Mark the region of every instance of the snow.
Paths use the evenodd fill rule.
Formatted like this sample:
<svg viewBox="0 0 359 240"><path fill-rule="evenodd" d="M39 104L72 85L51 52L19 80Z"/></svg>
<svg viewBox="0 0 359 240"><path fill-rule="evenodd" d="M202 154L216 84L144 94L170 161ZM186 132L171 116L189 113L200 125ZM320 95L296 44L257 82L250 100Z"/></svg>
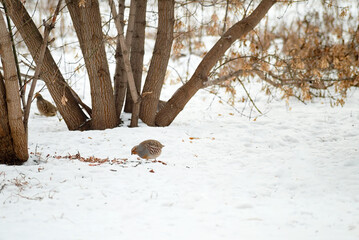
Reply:
<svg viewBox="0 0 359 240"><path fill-rule="evenodd" d="M64 122L57 117L48 118L37 115L36 103L32 105L29 126L29 144L30 160L22 166L10 166L0 165L0 240L36 239L71 240L111 239L132 240L152 239L163 240L192 239L301 240L305 239L318 240L358 240L359 234L359 90L350 92L344 106L332 108L327 100L316 100L306 105L294 100L276 100L278 94L268 103L268 97L261 93L259 83L253 83L246 87L265 116L248 119L248 115L256 116L245 103L236 102L237 111L204 90L198 92L169 127L159 128L149 127L141 122L139 128L128 128L130 115L123 114L124 125L103 131L68 131ZM131 154L131 148L146 139L156 139L166 146L157 161L144 161ZM85 101L90 106L89 87L82 72L69 80ZM200 59L192 56L190 69L183 69L188 60L171 61L170 65L181 72L193 71ZM166 81L161 99L167 100L180 85L173 85ZM72 72L71 65L62 65L63 75ZM89 160L101 160L105 163L79 161L80 157ZM245 95L239 85L237 90L238 98ZM145 62L149 62L151 49L146 51ZM73 52L64 56L64 62L69 61ZM46 99L51 99L46 89L42 94ZM172 80L177 78L176 72L172 71ZM64 53L60 53L54 57L61 59ZM246 116L239 114L244 107ZM38 91L43 86L39 82Z"/></svg>
<svg viewBox="0 0 359 240"><path fill-rule="evenodd" d="M258 96L257 103L266 108L266 116L250 120L233 111L231 107L220 103L205 91L200 91L189 103L171 126L164 128L149 127L141 123L139 128L127 128L129 115L124 115L124 126L104 131L69 132L63 121L34 114L38 111L33 107L30 123L29 148L31 159L23 166L0 166L0 239L211 239L359 239L359 153L358 149L359 131L359 91L352 92L344 107L330 107L328 103L319 101L306 105L293 100L288 105L283 101L273 101L267 105L265 96ZM131 147L149 138L157 139L165 146L159 162L143 161L130 154ZM83 162L76 159L58 158L78 154L85 158L92 156L110 160L101 164ZM179 86L166 86L168 93ZM119 161L112 164L111 160L115 158Z"/></svg>

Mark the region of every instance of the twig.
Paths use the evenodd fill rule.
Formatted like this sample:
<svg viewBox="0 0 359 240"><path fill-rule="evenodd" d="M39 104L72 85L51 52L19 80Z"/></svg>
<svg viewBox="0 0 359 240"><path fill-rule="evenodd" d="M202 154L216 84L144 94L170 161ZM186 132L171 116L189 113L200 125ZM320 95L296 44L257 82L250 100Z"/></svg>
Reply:
<svg viewBox="0 0 359 240"><path fill-rule="evenodd" d="M168 65L168 67L175 71L178 77L182 83L183 86L185 83L185 82L182 77L181 75L176 68L171 66L172 65Z"/></svg>
<svg viewBox="0 0 359 240"><path fill-rule="evenodd" d="M236 77L243 74L243 73L248 72L253 72L253 70L241 70L243 69L236 71L225 76L223 76L213 80L205 82L203 85L203 88L208 87L210 86L219 84L231 78Z"/></svg>
<svg viewBox="0 0 359 240"><path fill-rule="evenodd" d="M31 78L32 80L33 76L23 73L20 72L20 76L28 78ZM4 67L0 66L0 69L3 70L3 68Z"/></svg>
<svg viewBox="0 0 359 240"><path fill-rule="evenodd" d="M0 193L1 193L7 184L3 184L0 188Z"/></svg>
<svg viewBox="0 0 359 240"><path fill-rule="evenodd" d="M245 19L247 17L247 13L249 9L249 8L251 5L253 1L254 0L251 0L248 5L247 8L246 7L244 11L243 18L241 19Z"/></svg>
<svg viewBox="0 0 359 240"><path fill-rule="evenodd" d="M227 0L226 3L226 8L223 24L222 34L221 32L222 35L225 33L227 25L228 10L229 6L229 0Z"/></svg>
<svg viewBox="0 0 359 240"><path fill-rule="evenodd" d="M16 195L18 196L25 199L30 200L36 200L40 201L44 199L44 197L42 196L35 196L39 194L34 195L34 197L30 197L19 194Z"/></svg>
<svg viewBox="0 0 359 240"><path fill-rule="evenodd" d="M253 105L259 113L263 115L263 114L256 105L250 95L246 88L241 80L237 78L237 79L240 83L247 95L247 96L250 100Z"/></svg>
<svg viewBox="0 0 359 240"><path fill-rule="evenodd" d="M244 117L250 118L250 117L246 115L241 112L235 107L231 104L227 102L227 101L217 94L210 91L206 89L203 89L208 92L210 92L208 93L215 95L213 96L217 98L223 103L225 103L235 111L239 114Z"/></svg>

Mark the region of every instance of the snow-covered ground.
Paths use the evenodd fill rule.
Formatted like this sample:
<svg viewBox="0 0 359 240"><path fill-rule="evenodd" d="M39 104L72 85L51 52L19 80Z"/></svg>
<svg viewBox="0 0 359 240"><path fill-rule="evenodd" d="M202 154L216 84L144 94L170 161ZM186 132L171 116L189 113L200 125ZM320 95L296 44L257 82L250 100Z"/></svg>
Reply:
<svg viewBox="0 0 359 240"><path fill-rule="evenodd" d="M142 123L139 128L126 128L129 116L124 116L125 122L124 126L105 131L69 132L62 121L33 114L38 111L33 107L30 123L29 148L32 158L23 166L0 166L0 240L33 239L85 239L119 239L123 240L158 239L248 239L258 240L299 239L332 239L357 240L359 236L359 91L352 93L344 107L331 108L327 102L319 102L306 105L292 100L287 107L284 101L266 104L266 97L258 95L257 102L267 113L254 121L241 116L231 108L215 99L205 91L200 91L190 102L170 127L162 128L147 127ZM165 146L158 162L145 162L130 154L131 148L143 140L151 138L161 141ZM75 159L61 158L78 153L85 159L93 156L104 160L104 164L85 162ZM165 92L172 92L178 86L167 86Z"/></svg>
<svg viewBox="0 0 359 240"><path fill-rule="evenodd" d="M219 99L202 90L192 99L170 127L162 128L149 127L141 123L139 128L127 128L129 115L122 116L125 122L121 127L103 131L68 131L64 122L55 117L48 118L37 115L36 105L33 103L29 126L29 144L30 160L23 166L0 166L0 240L34 239L39 240L96 240L101 239L142 240L213 240L304 240L359 240L359 91L350 92L345 106L332 108L326 99L305 105L292 99L287 106L284 100L267 102L267 96L259 92L260 87L254 83L248 88L264 116L249 120L227 105L219 103ZM165 147L157 162L139 160L136 156L130 155L131 148L145 139L158 139ZM70 80L85 102L89 103L88 84L83 82L84 77ZM179 86L166 84L163 91L163 99L167 100ZM71 66L61 66L63 75L72 71ZM171 62L171 66L177 69L187 64ZM236 108L241 110L245 104L236 102ZM200 60L194 57L193 70ZM50 100L47 90L42 95ZM238 96L244 92L238 89ZM245 114L250 114L247 106ZM149 62L150 54L145 62Z"/></svg>

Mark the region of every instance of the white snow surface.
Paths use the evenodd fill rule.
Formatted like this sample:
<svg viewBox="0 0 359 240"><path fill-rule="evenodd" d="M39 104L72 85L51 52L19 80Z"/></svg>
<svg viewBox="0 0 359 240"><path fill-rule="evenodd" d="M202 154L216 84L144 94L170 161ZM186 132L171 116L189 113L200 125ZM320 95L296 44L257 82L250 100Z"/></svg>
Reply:
<svg viewBox="0 0 359 240"><path fill-rule="evenodd" d="M0 166L0 240L33 239L82 239L86 240L95 239L164 239L251 239L258 240L299 239L332 239L359 240L359 91L352 92L344 107L330 107L328 103L318 101L305 105L294 100L287 105L282 101L274 101L266 105L266 97L257 97L257 103L267 107L265 116L250 120L240 115L227 105L220 103L202 89L189 103L171 126L163 128L149 127L142 123L136 128L127 128L129 115L123 115L124 126L102 131L68 131L64 122L55 117L49 118L37 115L34 103L30 123L29 145L30 159L24 166ZM165 146L158 162L144 161L129 153L132 147L145 139L157 139ZM78 154L85 158L92 156L110 160L100 165L62 157ZM166 86L165 92L173 91L179 86ZM118 163L111 163L111 159L117 159Z"/></svg>
<svg viewBox="0 0 359 240"><path fill-rule="evenodd" d="M141 122L139 128L128 128L130 115L123 114L124 125L103 131L68 131L64 122L55 117L49 118L37 115L36 103L32 105L29 126L29 161L22 166L10 166L0 165L0 240L34 239L39 240L96 240L100 239L143 240L218 240L305 240L359 240L359 91L351 91L344 107L331 107L327 100L317 100L305 105L295 100L267 102L268 97L257 91L261 87L254 84L249 92L265 116L250 120L203 90L199 91L170 126L165 128L149 127ZM157 139L165 146L158 162L144 161L131 154L131 148L146 139ZM72 85L89 105L89 86L80 80ZM101 164L66 158L77 154L84 158L94 157L99 159L108 160ZM168 84L164 86L162 99L168 99L179 86ZM170 62L172 66L183 72L183 63ZM194 70L199 60L194 58L189 70ZM242 110L244 103L236 102L236 108ZM51 100L46 89L42 94L46 99Z"/></svg>

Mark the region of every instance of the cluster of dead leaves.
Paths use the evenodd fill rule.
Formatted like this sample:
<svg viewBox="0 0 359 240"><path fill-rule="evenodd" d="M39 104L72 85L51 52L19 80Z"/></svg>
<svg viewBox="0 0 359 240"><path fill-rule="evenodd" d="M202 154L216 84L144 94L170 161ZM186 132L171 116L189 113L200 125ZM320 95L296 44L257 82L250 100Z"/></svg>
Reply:
<svg viewBox="0 0 359 240"><path fill-rule="evenodd" d="M251 32L235 46L231 48L222 61L223 67L217 69L218 77L243 69L248 70L239 76L240 79L250 79L255 76L268 84L263 90L268 94L274 93L274 89L279 89L283 94L284 99L294 97L304 102L317 98L329 98L334 105L343 106L348 90L353 87L359 87L359 28L348 11L336 11L335 7L326 5L322 2L324 11L322 15L315 9L308 12L304 19L299 19L289 25L284 21L279 21L276 27L266 28ZM236 85L236 79L233 77L231 85ZM233 98L237 93L229 91ZM227 84L220 87L230 88Z"/></svg>
<svg viewBox="0 0 359 240"><path fill-rule="evenodd" d="M112 159L106 158L99 158L94 156L86 157L82 157L80 153L78 153L73 155L69 154L64 156L57 156L59 155L52 156L56 159L61 159L78 160L82 162L85 162L89 164L89 166L97 166L105 163L114 164L125 164L128 159L126 158L122 158L118 159L116 158Z"/></svg>
<svg viewBox="0 0 359 240"><path fill-rule="evenodd" d="M268 25L251 32L231 47L213 70L208 78L221 78L239 70L243 70L239 76L234 76L221 83L220 87L225 88L230 97L229 102L233 102L238 94L234 87L241 81L255 77L267 83L263 90L269 95L278 90L283 93L283 99L294 97L304 102L317 98L330 98L337 105L344 104L348 89L359 86L359 28L354 16L350 15L349 7L339 7L323 0L322 5L323 12L317 9L310 9L303 18L298 16L298 20L289 24L284 15L283 20L277 20L275 27L266 20ZM231 17L234 13L241 12L245 7L229 4L228 17L225 21L222 16L217 15L216 11L210 12L215 4L203 9L211 19L206 23L192 21L196 14L189 12L182 18L178 18L175 27L176 34L174 47L177 57L182 57L181 52L189 50L192 55L196 50L206 52L203 44L193 45L194 42L204 40L203 36L220 36L226 28L224 22L227 22L227 29L234 23Z"/></svg>
<svg viewBox="0 0 359 240"><path fill-rule="evenodd" d="M89 166L98 166L103 164L118 165L125 165L129 164L130 161L126 158L112 158L114 159L106 158L101 158L93 156L88 157L84 157L78 152L78 153L73 155L69 154L64 156L60 156L58 155L52 156L56 159L62 159L77 160L83 162L88 163ZM163 165L167 165L167 163L160 160L152 160L151 163L159 163ZM138 162L136 166L142 163Z"/></svg>

